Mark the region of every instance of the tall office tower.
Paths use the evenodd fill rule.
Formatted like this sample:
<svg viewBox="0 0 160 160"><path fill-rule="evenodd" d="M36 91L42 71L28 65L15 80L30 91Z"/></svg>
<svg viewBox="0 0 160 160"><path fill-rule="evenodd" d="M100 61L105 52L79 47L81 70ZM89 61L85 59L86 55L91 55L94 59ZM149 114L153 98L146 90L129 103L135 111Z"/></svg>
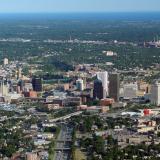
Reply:
<svg viewBox="0 0 160 160"><path fill-rule="evenodd" d="M42 82L41 78L37 78L36 77L32 78L32 84L33 90L37 92L41 92L42 90Z"/></svg>
<svg viewBox="0 0 160 160"><path fill-rule="evenodd" d="M25 85L23 80L20 79L17 84L17 92L20 93L23 91L24 91L24 85Z"/></svg>
<svg viewBox="0 0 160 160"><path fill-rule="evenodd" d="M119 101L119 96L120 82L120 77L118 73L111 73L113 74L109 74L109 95L112 99L113 97L115 101Z"/></svg>
<svg viewBox="0 0 160 160"><path fill-rule="evenodd" d="M22 78L22 69L21 68L17 68L16 72L16 76L15 74L17 80L21 78Z"/></svg>
<svg viewBox="0 0 160 160"><path fill-rule="evenodd" d="M84 81L82 79L78 79L76 82L76 86L78 90L83 91L84 89Z"/></svg>
<svg viewBox="0 0 160 160"><path fill-rule="evenodd" d="M95 80L94 83L93 96L94 99L103 99L104 96L103 95L104 90L103 89L103 85L101 81L99 80Z"/></svg>
<svg viewBox="0 0 160 160"><path fill-rule="evenodd" d="M4 58L3 64L6 65L8 65L9 62L7 58Z"/></svg>
<svg viewBox="0 0 160 160"><path fill-rule="evenodd" d="M156 105L160 105L160 79L159 81L157 80L156 82L155 80L151 86L151 103Z"/></svg>
<svg viewBox="0 0 160 160"><path fill-rule="evenodd" d="M108 85L109 85L108 76L108 72L98 72L97 75L98 81L99 79L102 83L103 87L103 98L106 98L108 96L109 92Z"/></svg>
<svg viewBox="0 0 160 160"><path fill-rule="evenodd" d="M1 96L7 96L9 92L9 90L8 83L3 80L1 80L0 83L0 92Z"/></svg>
<svg viewBox="0 0 160 160"><path fill-rule="evenodd" d="M18 79L21 78L22 78L22 68L20 66L18 69L18 76L17 74Z"/></svg>

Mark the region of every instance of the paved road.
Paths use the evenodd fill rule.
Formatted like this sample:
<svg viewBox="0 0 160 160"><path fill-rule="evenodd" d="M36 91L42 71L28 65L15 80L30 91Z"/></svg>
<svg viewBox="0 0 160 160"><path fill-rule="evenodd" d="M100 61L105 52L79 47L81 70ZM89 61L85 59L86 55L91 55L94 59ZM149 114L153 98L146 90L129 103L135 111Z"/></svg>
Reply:
<svg viewBox="0 0 160 160"><path fill-rule="evenodd" d="M70 160L70 157L71 153L70 155L71 150L70 152L71 147L72 133L73 129L69 126L66 124L67 125L62 125L62 126L59 136L58 136L56 145L55 149L56 153L55 152L54 160Z"/></svg>

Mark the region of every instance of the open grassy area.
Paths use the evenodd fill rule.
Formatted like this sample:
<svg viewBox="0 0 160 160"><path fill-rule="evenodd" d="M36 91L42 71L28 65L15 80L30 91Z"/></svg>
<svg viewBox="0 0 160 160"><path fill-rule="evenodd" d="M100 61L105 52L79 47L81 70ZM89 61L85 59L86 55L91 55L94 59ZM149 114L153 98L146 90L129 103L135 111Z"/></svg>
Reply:
<svg viewBox="0 0 160 160"><path fill-rule="evenodd" d="M82 152L78 149L76 149L75 152L74 156L74 160L86 160L86 157L83 152Z"/></svg>

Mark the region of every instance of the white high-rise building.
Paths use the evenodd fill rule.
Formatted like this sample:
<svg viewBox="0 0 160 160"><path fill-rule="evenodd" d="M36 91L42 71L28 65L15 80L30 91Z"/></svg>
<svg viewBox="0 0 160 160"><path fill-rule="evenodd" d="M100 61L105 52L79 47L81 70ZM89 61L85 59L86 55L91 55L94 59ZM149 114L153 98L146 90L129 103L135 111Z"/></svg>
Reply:
<svg viewBox="0 0 160 160"><path fill-rule="evenodd" d="M78 90L83 91L84 89L84 81L82 79L78 79L76 82L76 86Z"/></svg>
<svg viewBox="0 0 160 160"><path fill-rule="evenodd" d="M4 84L4 83L3 79L1 82L0 80L0 96L7 96L9 92L9 88L8 84Z"/></svg>
<svg viewBox="0 0 160 160"><path fill-rule="evenodd" d="M151 103L156 105L160 105L160 79L158 82L158 80L154 82L151 86Z"/></svg>
<svg viewBox="0 0 160 160"><path fill-rule="evenodd" d="M8 65L9 61L7 58L4 58L4 63L3 61L4 65Z"/></svg>
<svg viewBox="0 0 160 160"><path fill-rule="evenodd" d="M109 79L108 72L104 71L106 72L97 72L97 76L98 80L100 80L102 82L103 88L103 98L106 98L108 96L109 92Z"/></svg>

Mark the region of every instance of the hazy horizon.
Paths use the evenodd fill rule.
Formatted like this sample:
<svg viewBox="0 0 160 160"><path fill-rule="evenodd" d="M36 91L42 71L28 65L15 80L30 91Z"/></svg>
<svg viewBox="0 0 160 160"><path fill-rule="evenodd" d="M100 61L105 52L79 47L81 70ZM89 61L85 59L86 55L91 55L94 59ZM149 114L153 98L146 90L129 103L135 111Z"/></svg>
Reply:
<svg viewBox="0 0 160 160"><path fill-rule="evenodd" d="M5 20L6 19L22 18L23 19L27 18L32 19L53 19L86 19L95 20L93 19L100 20L107 20L105 19L112 20L112 19L114 20L118 19L119 20L127 20L131 19L132 20L136 20L140 19L141 20L145 19L154 20L159 20L160 16L160 12L66 12L54 12L46 13L41 12L37 13L32 13L28 12L30 13L0 13L0 18Z"/></svg>
<svg viewBox="0 0 160 160"><path fill-rule="evenodd" d="M13 1L7 0L1 0L0 3L0 12L3 13L24 13L28 12L32 13L43 12L149 12L160 11L160 1L158 0L130 0L84 0L78 1L72 0L40 0L11 0Z"/></svg>

